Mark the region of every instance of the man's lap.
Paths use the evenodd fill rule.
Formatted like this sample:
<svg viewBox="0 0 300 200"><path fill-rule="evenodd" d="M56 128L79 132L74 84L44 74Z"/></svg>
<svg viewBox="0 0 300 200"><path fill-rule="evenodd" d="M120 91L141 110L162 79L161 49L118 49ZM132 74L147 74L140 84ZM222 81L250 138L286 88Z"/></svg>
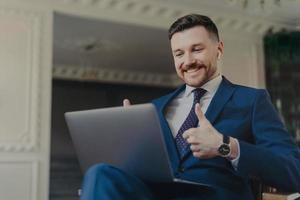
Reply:
<svg viewBox="0 0 300 200"><path fill-rule="evenodd" d="M110 165L104 164L98 164L91 167L86 173L83 185L82 200L93 200L98 198L96 197L101 197L103 199L112 199L116 198L129 199L164 199L177 199L175 200L184 199L188 200L197 199L213 199L212 197L214 194L213 190L208 190L199 186L180 183L145 183L136 177L125 172L117 168Z"/></svg>

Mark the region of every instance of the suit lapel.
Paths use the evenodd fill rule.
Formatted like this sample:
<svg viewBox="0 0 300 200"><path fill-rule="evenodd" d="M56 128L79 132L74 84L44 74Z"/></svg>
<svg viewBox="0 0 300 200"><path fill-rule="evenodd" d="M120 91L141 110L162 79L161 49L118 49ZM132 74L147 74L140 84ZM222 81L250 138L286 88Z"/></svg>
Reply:
<svg viewBox="0 0 300 200"><path fill-rule="evenodd" d="M234 85L231 83L223 76L223 79L219 87L210 104L205 114L206 117L210 122L212 125L216 119L229 99L232 95L235 89Z"/></svg>
<svg viewBox="0 0 300 200"><path fill-rule="evenodd" d="M172 164L173 170L177 170L178 165L180 160L179 161L179 156L177 150L177 149L174 138L168 123L165 117L165 110L168 104L173 99L177 96L185 89L185 85L183 85L180 87L172 93L161 98L153 102L157 109L161 124L161 125L163 132L166 145L170 159L170 160Z"/></svg>

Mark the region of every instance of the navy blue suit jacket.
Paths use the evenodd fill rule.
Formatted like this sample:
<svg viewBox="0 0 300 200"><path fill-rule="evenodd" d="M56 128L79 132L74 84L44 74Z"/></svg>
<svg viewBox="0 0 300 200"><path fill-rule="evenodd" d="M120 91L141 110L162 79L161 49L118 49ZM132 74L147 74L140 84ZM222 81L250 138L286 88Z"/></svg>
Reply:
<svg viewBox="0 0 300 200"><path fill-rule="evenodd" d="M233 84L223 77L223 79L205 114L207 118L211 123L220 133L228 135L238 139L240 146L240 156L237 170L233 169L231 162L226 159L221 157L217 157L210 159L200 159L196 158L190 153L180 162L173 136L164 115L165 109L173 98L185 89L185 84L172 93L155 100L153 102L158 112L174 174L176 177L208 184L215 188L216 192L220 198L227 199L252 199L251 191L248 180L252 177L257 177L265 184L288 191L295 192L300 192L300 153L299 149L294 143L292 137L287 131L281 119L272 104L266 90L251 88Z"/></svg>

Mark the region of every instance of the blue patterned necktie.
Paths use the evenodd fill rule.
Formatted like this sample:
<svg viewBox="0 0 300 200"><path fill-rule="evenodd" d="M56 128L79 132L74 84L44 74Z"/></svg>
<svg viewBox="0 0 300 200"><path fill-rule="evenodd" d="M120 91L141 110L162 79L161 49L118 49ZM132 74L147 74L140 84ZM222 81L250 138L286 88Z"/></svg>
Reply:
<svg viewBox="0 0 300 200"><path fill-rule="evenodd" d="M187 130L194 127L197 127L198 123L198 118L195 112L195 107L196 103L199 103L200 99L205 93L207 91L201 88L197 88L192 91L194 94L194 98L193 105L187 117L180 128L175 138L176 143L179 154L182 159L188 151L189 153L189 145L186 141L182 136L183 133Z"/></svg>

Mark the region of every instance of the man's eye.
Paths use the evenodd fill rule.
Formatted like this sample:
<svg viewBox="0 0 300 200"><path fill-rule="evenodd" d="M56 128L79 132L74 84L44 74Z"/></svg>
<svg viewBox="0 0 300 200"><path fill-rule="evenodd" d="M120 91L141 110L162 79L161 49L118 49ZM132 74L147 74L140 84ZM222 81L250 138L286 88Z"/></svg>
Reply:
<svg viewBox="0 0 300 200"><path fill-rule="evenodd" d="M199 52L203 50L204 49L194 49L194 51Z"/></svg>
<svg viewBox="0 0 300 200"><path fill-rule="evenodd" d="M175 57L179 57L183 55L183 53L179 53L175 54Z"/></svg>

